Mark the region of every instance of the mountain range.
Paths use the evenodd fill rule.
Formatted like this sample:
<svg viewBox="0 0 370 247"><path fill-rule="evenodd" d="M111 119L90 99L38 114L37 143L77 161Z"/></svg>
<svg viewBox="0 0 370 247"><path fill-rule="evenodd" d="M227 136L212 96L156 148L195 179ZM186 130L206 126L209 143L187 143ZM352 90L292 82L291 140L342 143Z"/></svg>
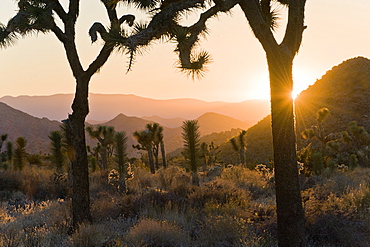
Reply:
<svg viewBox="0 0 370 247"><path fill-rule="evenodd" d="M0 134L7 133L9 141L14 141L20 136L25 137L28 142L27 151L31 153L48 153L50 149L48 136L51 131L60 129L60 122L53 120L53 121L46 118L37 118L0 102ZM215 132L220 132L229 130L233 128L242 129L247 129L252 125L230 117L215 113L207 113L197 118L202 136ZM150 120L162 120L160 119L144 119L136 117L130 117L120 113L116 117L106 122L99 123L100 125L114 126L116 131L126 131L128 138L128 143L129 151L132 155L132 150L131 146L136 143L132 135L135 130L144 130L146 124L154 122ZM181 147L182 143L181 133L182 131L181 127L170 128L164 125L164 136L167 148L167 152L171 152ZM87 145L95 145L96 141L87 136Z"/></svg>
<svg viewBox="0 0 370 247"><path fill-rule="evenodd" d="M214 102L209 102L193 99L178 99L160 100L145 98L133 95L115 94L97 94L91 93L89 96L90 112L87 118L91 123L106 121L112 119L121 113L127 116L134 116L155 121L170 127L179 127L184 119L194 119L208 112L212 112L235 118L236 119L250 123L256 123L262 118L269 114L270 108L269 100L249 100L238 103L231 103L218 101ZM48 96L16 96L18 97L6 96L0 98L0 102L6 103L8 105L36 117L45 117L52 120L65 120L71 111L70 107L73 100L73 94L57 94Z"/></svg>
<svg viewBox="0 0 370 247"><path fill-rule="evenodd" d="M356 121L370 132L370 59L358 57L346 61L334 67L313 85L299 95L295 101L297 138L298 147L302 147L301 131L316 124L316 112L323 107L327 107L331 113L324 125L327 134L344 130L350 121ZM142 115L147 117L140 117L119 113L108 121L99 121L100 124L114 126L117 131L126 131L129 138L129 147L136 142L132 137L132 133L136 130L144 130L146 123L157 122L164 126L164 132L167 154L182 146L181 130L180 126L185 119L197 119L200 125L200 130L204 140L211 141L217 141L217 145L221 145L222 156L232 158L235 154L231 149L231 145L227 142L231 135L235 135L242 129L247 129L247 159L251 162L268 163L272 155L271 117L265 114L256 125L215 112L206 112L194 117L194 112L176 115L166 114L166 110L161 115L156 112L149 113L144 111L144 107L139 107ZM53 130L58 129L60 122L34 116L16 109L4 103L0 103L0 134L9 133L9 140L14 141L17 137L22 136L28 140L27 151L32 152L48 152L49 148L48 134ZM177 109L175 105L165 108L165 103L192 104L198 101L186 100L153 101L149 100L148 102L163 104L164 109ZM41 98L35 97L21 96L23 97L2 97L11 101L17 102L20 98L30 99L30 102ZM49 100L58 97L65 100L67 96L71 99L72 95L44 96ZM136 96L121 96L122 98L131 97L134 101L143 99ZM108 95L97 95L91 94L91 100L95 96L109 99ZM234 104L238 108L243 103L226 103L227 108ZM203 102L199 105L217 104L221 102ZM41 109L29 109L42 115L42 106ZM111 105L115 106L116 99L111 98ZM193 109L189 104L181 109ZM91 139L87 139L90 146L94 143ZM125 109L133 109L136 107L125 107ZM61 103L54 103L56 108ZM93 104L90 109L95 109ZM48 104L47 109L51 108Z"/></svg>

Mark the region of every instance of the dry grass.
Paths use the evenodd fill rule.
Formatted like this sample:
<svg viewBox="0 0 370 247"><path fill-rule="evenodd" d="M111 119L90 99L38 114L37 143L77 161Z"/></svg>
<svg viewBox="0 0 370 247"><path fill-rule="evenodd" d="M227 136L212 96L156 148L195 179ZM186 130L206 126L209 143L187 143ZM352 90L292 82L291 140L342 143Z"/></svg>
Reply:
<svg viewBox="0 0 370 247"><path fill-rule="evenodd" d="M109 185L106 174L101 172L93 173L90 178L92 201L91 208L94 221L92 225L84 224L72 235L68 235L71 225L69 210L69 199L59 199L58 187L51 178L54 172L46 169L26 168L23 172L0 171L0 199L2 200L0 210L0 246L196 246L276 246L276 225L275 200L271 181L266 174L240 167L231 167L220 170L221 176L208 176L206 172L200 187L191 185L190 176L181 168L175 167L159 170L154 176L140 166L134 169L136 177L128 182L128 195L123 195ZM358 168L347 172L333 171L322 176L309 178L304 181L302 191L307 220L307 238L308 246L370 246L370 169Z"/></svg>

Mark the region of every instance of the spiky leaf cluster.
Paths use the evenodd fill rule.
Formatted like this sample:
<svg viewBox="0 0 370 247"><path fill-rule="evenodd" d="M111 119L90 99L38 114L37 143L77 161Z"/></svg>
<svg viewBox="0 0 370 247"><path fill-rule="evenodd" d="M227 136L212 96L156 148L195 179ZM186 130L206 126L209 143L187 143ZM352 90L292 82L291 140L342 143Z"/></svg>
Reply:
<svg viewBox="0 0 370 247"><path fill-rule="evenodd" d="M44 1L40 0L22 0L18 2L19 11L16 16L13 17L8 23L7 30L12 32L16 32L22 35L26 35L33 32L40 32L44 33L49 31L53 25L54 22L52 14L53 7L52 4L48 4Z"/></svg>
<svg viewBox="0 0 370 247"><path fill-rule="evenodd" d="M15 42L17 38L16 34L7 30L6 26L0 23L0 48L5 48L15 43Z"/></svg>

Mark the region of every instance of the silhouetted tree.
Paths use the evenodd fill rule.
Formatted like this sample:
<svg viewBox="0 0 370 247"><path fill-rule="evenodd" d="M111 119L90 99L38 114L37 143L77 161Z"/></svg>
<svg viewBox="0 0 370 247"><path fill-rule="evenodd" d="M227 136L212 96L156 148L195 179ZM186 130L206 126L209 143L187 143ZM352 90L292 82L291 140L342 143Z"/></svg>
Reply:
<svg viewBox="0 0 370 247"><path fill-rule="evenodd" d="M353 156L353 161L348 163L352 168L358 164L354 161L357 160L361 166L369 166L369 158L370 150L369 152L370 140L370 135L363 126L358 126L357 121L353 121L348 124L347 131L343 131L341 134L343 143L345 143L347 147L345 151L349 153L349 154Z"/></svg>
<svg viewBox="0 0 370 247"><path fill-rule="evenodd" d="M159 169L159 151L161 151L162 160L162 164L164 168L167 166L166 161L164 144L163 137L164 139L163 131L163 127L161 126L157 123L149 123L146 125L146 129L151 133L152 139L152 143L153 153L155 160L156 169Z"/></svg>
<svg viewBox="0 0 370 247"><path fill-rule="evenodd" d="M246 144L245 140L246 130L242 130L237 137L234 137L230 139L230 142L235 152L236 151L238 153L240 164L243 164L241 165L246 166L246 159L245 155L246 149Z"/></svg>
<svg viewBox="0 0 370 247"><path fill-rule="evenodd" d="M97 140L101 145L100 151L101 151L102 164L101 168L104 170L108 170L108 150L109 146L112 146L115 140L115 132L114 127L110 126L98 126L95 130L93 126L87 126L86 129L89 135L93 138Z"/></svg>
<svg viewBox="0 0 370 247"><path fill-rule="evenodd" d="M63 45L73 75L76 81L76 88L75 95L72 105L72 113L65 122L71 134L75 156L72 162L73 191L72 196L72 220L74 227L85 221L91 221L87 153L85 135L85 119L89 112L88 97L89 84L93 75L98 72L108 59L114 50L126 50L130 58L129 71L134 61L134 56L138 53L140 48L150 45L151 41L173 37L170 33L181 14L188 11L202 8L204 1L195 0L179 1L172 4L165 5L163 1L153 0L101 0L109 19L109 23L107 28L97 21L93 24L89 31L92 42L97 41L99 33L102 40L102 48L94 61L84 69L77 51L76 40L76 24L80 10L80 0L70 0L63 6L59 0L17 0L18 12L6 25L0 24L0 48L4 48L14 43L18 36L26 36L33 33L45 33L52 32ZM132 14L119 17L117 11L117 6L120 2L132 4L136 7L152 13L152 17L150 23L146 25L135 25L131 32L127 32L127 27L123 26L124 22L133 27L135 18Z"/></svg>
<svg viewBox="0 0 370 247"><path fill-rule="evenodd" d="M182 129L183 130L182 134L184 145L184 149L183 154L186 160L189 162L190 170L192 174L192 181L193 185L195 185L199 186L199 178L197 168L198 170L198 165L200 157L200 134L198 122L197 120L188 120L183 122Z"/></svg>
<svg viewBox="0 0 370 247"><path fill-rule="evenodd" d="M203 171L206 171L208 166L209 166L217 162L218 160L218 155L220 154L221 150L219 150L219 146L216 146L213 141L209 146L206 142L202 142L200 146L200 156L203 160Z"/></svg>
<svg viewBox="0 0 370 247"><path fill-rule="evenodd" d="M27 144L27 142L25 138L23 137L18 137L16 140L16 148L14 154L14 170L18 171L22 171L24 167L26 156L26 152L25 148Z"/></svg>
<svg viewBox="0 0 370 247"><path fill-rule="evenodd" d="M127 137L125 132L117 132L115 135L115 140L114 153L116 162L118 166L119 178L119 190L124 193L126 193L127 188L126 184L126 180L128 177L128 168L127 159L128 161L127 154Z"/></svg>
<svg viewBox="0 0 370 247"><path fill-rule="evenodd" d="M133 134L134 138L138 141L139 144L137 145L133 145L133 148L135 148L139 150L145 150L148 152L149 166L150 170L152 174L155 174L155 166L153 156L153 137L151 132L147 129L143 131L135 131Z"/></svg>
<svg viewBox="0 0 370 247"><path fill-rule="evenodd" d="M3 144L6 140L8 136L8 134L2 134L0 138L0 168L1 166L3 157L2 156L2 148Z"/></svg>
<svg viewBox="0 0 370 247"><path fill-rule="evenodd" d="M14 150L13 146L13 142L8 141L6 144L6 158L7 166L3 168L6 169L8 169L8 166L12 166L13 162Z"/></svg>
<svg viewBox="0 0 370 247"><path fill-rule="evenodd" d="M51 159L54 164L55 164L57 172L60 173L64 172L63 171L64 158L63 151L63 135L61 131L52 131L48 136L51 142Z"/></svg>

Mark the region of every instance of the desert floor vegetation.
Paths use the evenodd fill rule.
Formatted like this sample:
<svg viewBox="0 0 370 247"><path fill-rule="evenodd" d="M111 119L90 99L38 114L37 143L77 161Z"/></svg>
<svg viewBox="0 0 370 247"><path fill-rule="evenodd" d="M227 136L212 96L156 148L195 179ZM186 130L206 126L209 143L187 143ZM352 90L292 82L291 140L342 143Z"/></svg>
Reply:
<svg viewBox="0 0 370 247"><path fill-rule="evenodd" d="M127 193L122 193L113 185L108 183L108 172L98 170L90 174L91 210L94 224L82 224L75 233L71 231L70 199L67 179L57 178L51 169L27 166L22 171L0 170L0 240L1 246L277 246L276 233L276 211L273 174L265 165L259 165L253 170L239 166L217 166L199 174L200 186L192 185L191 173L171 163L166 169L161 168L153 175L148 168L137 162L132 168L135 177L127 181ZM324 170L320 176L301 177L301 186L306 217L307 246L369 246L370 240L370 168L358 168L351 170Z"/></svg>

